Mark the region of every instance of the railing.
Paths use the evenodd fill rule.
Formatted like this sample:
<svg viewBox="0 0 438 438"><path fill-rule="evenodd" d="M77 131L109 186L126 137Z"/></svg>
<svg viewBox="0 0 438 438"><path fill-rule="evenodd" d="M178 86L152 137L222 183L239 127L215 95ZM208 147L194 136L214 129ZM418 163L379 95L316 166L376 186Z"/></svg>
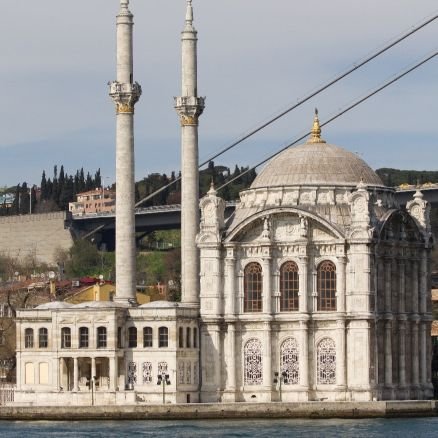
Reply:
<svg viewBox="0 0 438 438"><path fill-rule="evenodd" d="M11 384L4 383L0 383L0 406L10 403L14 402L14 397L15 385Z"/></svg>

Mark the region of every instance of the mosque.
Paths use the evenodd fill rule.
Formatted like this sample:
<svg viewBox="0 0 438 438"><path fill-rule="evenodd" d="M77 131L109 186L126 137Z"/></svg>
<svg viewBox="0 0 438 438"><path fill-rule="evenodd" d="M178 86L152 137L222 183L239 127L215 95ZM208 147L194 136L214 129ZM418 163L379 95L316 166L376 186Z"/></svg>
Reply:
<svg viewBox="0 0 438 438"><path fill-rule="evenodd" d="M182 95L174 101L181 125L182 157L182 303L156 302L138 305L135 296L134 187L134 107L141 97L141 86L133 80L133 16L129 9L129 0L121 0L117 23L117 79L110 83L110 95L116 107L116 168L117 172L116 241L116 295L113 301L73 304L53 302L17 312L17 388L14 402L24 405L63 405L226 402L415 400L432 398L431 369L431 328L430 253L433 245L429 217L430 207L418 191L405 209L398 208L393 189L386 187L374 171L355 154L324 141L316 112L310 138L302 145L287 149L267 164L247 190L242 191L234 214L225 221L224 202L212 187L199 203L198 180L198 122L206 102L197 93L197 33L194 27L192 0L187 0L187 12L182 38Z"/></svg>

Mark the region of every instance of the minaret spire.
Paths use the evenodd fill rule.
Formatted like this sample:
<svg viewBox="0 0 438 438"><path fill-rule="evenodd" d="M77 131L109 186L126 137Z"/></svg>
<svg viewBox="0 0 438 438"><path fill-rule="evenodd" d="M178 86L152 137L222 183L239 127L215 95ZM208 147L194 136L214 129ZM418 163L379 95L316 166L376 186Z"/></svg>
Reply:
<svg viewBox="0 0 438 438"><path fill-rule="evenodd" d="M198 126L199 116L203 113L205 100L197 95L197 32L193 25L193 11L192 0L187 0L185 25L182 35L182 96L175 98L175 108L180 117L181 127L182 162L181 166L182 172L182 189L181 202L182 206L181 221L181 232L182 290L182 303L199 307L199 255L196 243L196 236L199 230L199 202L198 139Z"/></svg>
<svg viewBox="0 0 438 438"><path fill-rule="evenodd" d="M116 301L132 304L136 303L136 270L135 247L135 216L134 203L135 199L134 166L134 107L141 95L141 86L133 80L133 16L129 9L129 0L120 0L120 9L117 18L117 80L110 83L110 96L116 106L116 179L117 192L116 213Z"/></svg>

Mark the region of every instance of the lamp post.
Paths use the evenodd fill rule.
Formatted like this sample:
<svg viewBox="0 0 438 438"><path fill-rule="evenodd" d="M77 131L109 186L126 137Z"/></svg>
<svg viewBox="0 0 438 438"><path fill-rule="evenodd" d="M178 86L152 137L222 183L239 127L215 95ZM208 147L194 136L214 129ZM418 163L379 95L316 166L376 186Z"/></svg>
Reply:
<svg viewBox="0 0 438 438"><path fill-rule="evenodd" d="M171 383L169 379L169 374L160 374L162 375L158 375L157 385L162 385L162 390L163 404L165 404L165 389L166 385L170 385Z"/></svg>
<svg viewBox="0 0 438 438"><path fill-rule="evenodd" d="M282 402L282 383L283 383L287 384L287 374L284 370L281 374L281 376L279 372L274 372L274 384L280 383L279 384L279 396L280 400L278 401Z"/></svg>

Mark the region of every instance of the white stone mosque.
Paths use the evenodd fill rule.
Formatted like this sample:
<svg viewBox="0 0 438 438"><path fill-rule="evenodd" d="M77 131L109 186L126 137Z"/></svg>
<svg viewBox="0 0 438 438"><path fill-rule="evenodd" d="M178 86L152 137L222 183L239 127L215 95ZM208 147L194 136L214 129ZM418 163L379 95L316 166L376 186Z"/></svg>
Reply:
<svg viewBox="0 0 438 438"><path fill-rule="evenodd" d="M395 202L393 189L386 187L367 164L351 152L323 141L317 113L314 118L312 134L306 143L283 152L268 163L248 189L242 192L234 215L224 220L224 202L212 188L199 204L198 181L198 120L204 109L204 99L197 94L197 33L193 25L192 0L187 0L187 13L182 38L182 94L175 103L182 127L182 303L154 302L137 306L135 290L134 201L134 157L133 132L134 106L141 96L141 88L133 79L133 16L128 8L129 0L121 0L117 23L117 79L110 84L110 95L116 106L117 120L116 151L117 159L116 298L110 302L89 302L76 305L53 302L17 312L17 404L58 405L225 402L392 400L432 398L431 369L431 327L430 254L433 243L429 220L429 206L419 191L403 210Z"/></svg>

